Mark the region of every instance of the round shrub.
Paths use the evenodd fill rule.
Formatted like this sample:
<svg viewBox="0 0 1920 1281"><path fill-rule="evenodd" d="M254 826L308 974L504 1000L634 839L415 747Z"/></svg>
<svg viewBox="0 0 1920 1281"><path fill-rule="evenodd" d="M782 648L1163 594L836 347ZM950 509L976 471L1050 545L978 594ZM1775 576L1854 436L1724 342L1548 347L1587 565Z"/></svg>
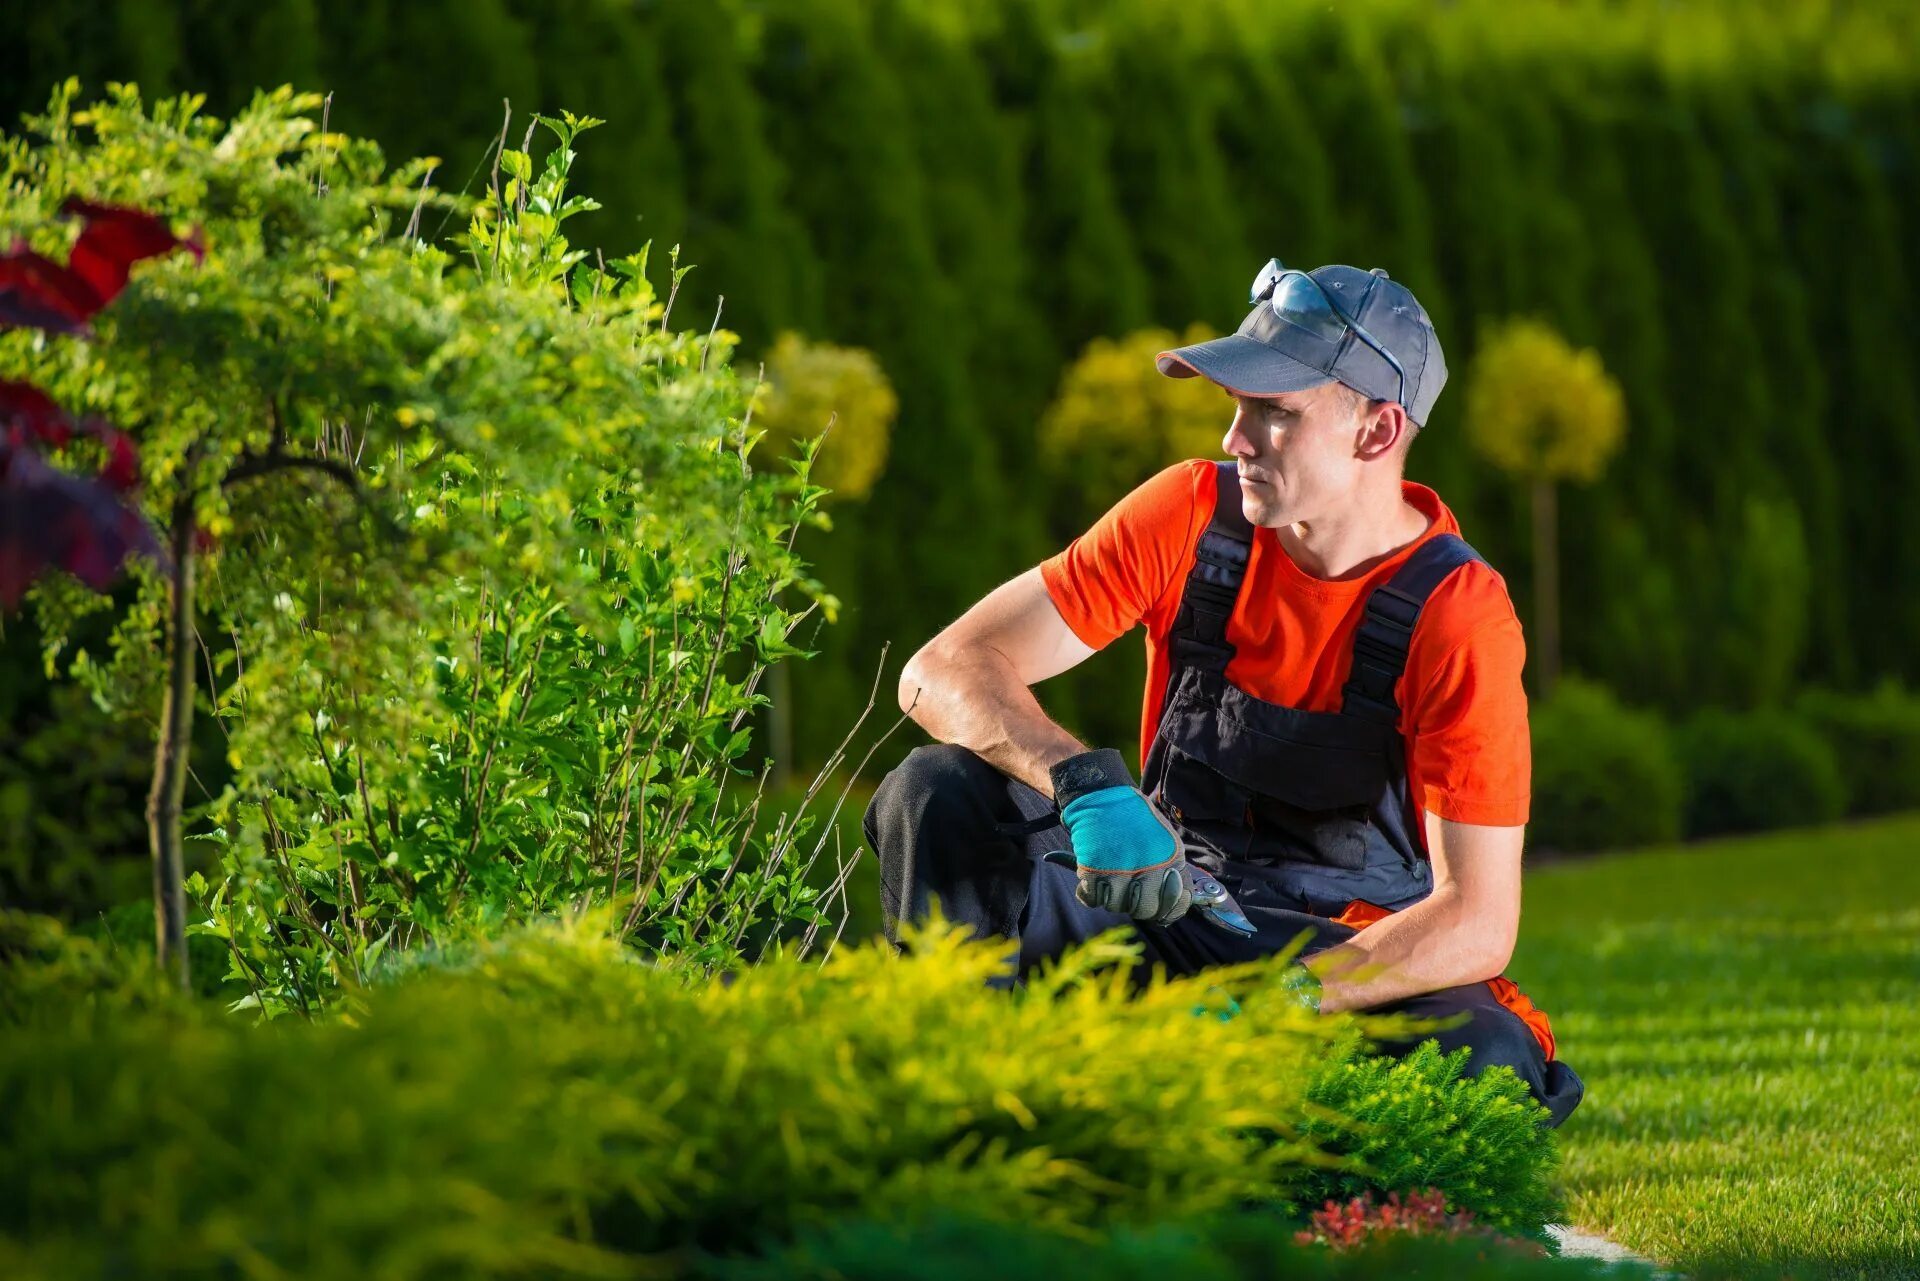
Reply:
<svg viewBox="0 0 1920 1281"><path fill-rule="evenodd" d="M1626 708L1603 686L1568 677L1557 686L1551 698L1532 711L1533 789L1529 842L1534 848L1561 851L1589 851L1674 840L1680 833L1684 783L1665 723L1654 714Z"/></svg>
<svg viewBox="0 0 1920 1281"><path fill-rule="evenodd" d="M1889 680L1868 695L1851 695L1825 690L1808 691L1797 700L1794 710L1824 739L1838 761L1849 792L1849 813L1858 815L1881 814L1920 807L1920 697Z"/></svg>
<svg viewBox="0 0 1920 1281"><path fill-rule="evenodd" d="M1737 714L1718 710L1698 714L1684 726L1679 741L1689 787L1685 819L1686 834L1691 837L1764 830L1829 822L1845 813L1848 792L1838 761L1827 743L1808 723L1780 709Z"/></svg>

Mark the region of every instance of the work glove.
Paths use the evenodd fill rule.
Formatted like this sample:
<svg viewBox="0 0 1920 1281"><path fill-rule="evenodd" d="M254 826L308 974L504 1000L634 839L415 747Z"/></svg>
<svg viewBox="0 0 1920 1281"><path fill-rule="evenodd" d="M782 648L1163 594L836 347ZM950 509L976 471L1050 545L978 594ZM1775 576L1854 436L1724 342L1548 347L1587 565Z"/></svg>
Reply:
<svg viewBox="0 0 1920 1281"><path fill-rule="evenodd" d="M1176 830L1135 785L1118 750L1102 749L1068 757L1050 770L1055 802L1069 833L1077 865L1076 897L1084 904L1167 925L1184 915L1192 903L1181 840Z"/></svg>

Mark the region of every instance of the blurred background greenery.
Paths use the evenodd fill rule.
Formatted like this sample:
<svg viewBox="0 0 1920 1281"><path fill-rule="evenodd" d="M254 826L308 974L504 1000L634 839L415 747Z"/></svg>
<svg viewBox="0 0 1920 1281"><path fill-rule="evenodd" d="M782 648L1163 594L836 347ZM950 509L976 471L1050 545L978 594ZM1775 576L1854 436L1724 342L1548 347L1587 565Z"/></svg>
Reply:
<svg viewBox="0 0 1920 1281"><path fill-rule="evenodd" d="M200 90L219 114L278 82L330 92L332 127L381 139L391 156L438 155L437 185L478 190L504 108L587 112L610 121L583 151L577 185L603 202L574 238L613 253L679 244L691 263L675 316L738 331L743 369L766 361L776 441L834 426L822 464L841 478L831 532L801 546L845 608L772 689L789 718L759 728L797 775L828 758L880 677L876 734L892 721L895 677L910 653L985 591L1059 549L1131 485L1174 458L1218 454L1218 438L1152 371L1148 330L1231 329L1259 263L1379 265L1415 291L1435 320L1453 375L1410 462L1509 582L1532 636L1541 591L1558 593L1564 691L1537 718L1536 848L1586 848L1920 805L1920 549L1902 515L1920 476L1915 286L1920 280L1920 9L1819 0L1600 3L964 0L120 0L25 8L8 21L20 72L0 79L0 121L41 106L57 79L137 80L148 94ZM0 897L86 915L144 882L68 866L110 849L143 859L141 743L45 685L32 637L11 621L0 654ZM1519 318L1536 320L1618 384L1625 434L1596 480L1576 468L1546 482L1558 552L1537 535L1543 481L1473 449L1467 390L1483 350ZM1046 708L1087 742L1134 748L1144 657L1131 637L1041 691ZM852 839L863 790L924 736L909 725L875 751L841 817ZM1089 388L1118 409L1106 422L1084 412Z"/></svg>

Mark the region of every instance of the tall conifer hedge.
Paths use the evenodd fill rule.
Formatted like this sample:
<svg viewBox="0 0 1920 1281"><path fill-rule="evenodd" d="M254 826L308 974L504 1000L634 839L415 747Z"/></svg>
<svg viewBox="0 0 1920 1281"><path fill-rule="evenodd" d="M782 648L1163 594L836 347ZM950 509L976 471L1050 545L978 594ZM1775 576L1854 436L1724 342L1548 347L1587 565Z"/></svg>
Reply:
<svg viewBox="0 0 1920 1281"><path fill-rule="evenodd" d="M1566 496L1567 658L1572 668L1670 708L1763 701L1788 680L1859 687L1886 673L1920 679L1920 546L1895 515L1919 484L1920 110L1920 10L1809 0L1587 3L1521 10L1490 0L1440 6L1361 0L1328 9L1299 0L1133 0L1118 6L1051 0L566 0L337 0L269 6L157 0L141 4L39 7L14 34L31 74L0 83L0 120L41 104L55 78L138 79L147 90L202 89L224 110L262 81L335 91L334 121L406 151L440 154L456 187L498 132L500 101L607 117L589 177L609 203L592 232L612 252L652 237L663 282L670 243L694 264L681 303L741 333L748 363L784 328L876 351L903 403L888 475L812 553L848 610L795 690L801 754L818 759L840 737L890 639L890 671L983 591L1055 550L1078 530L1056 513L1119 495L1049 495L1031 465L1034 428L1061 369L1091 337L1238 320L1246 282L1263 259L1382 266L1417 292L1436 320L1456 374L1471 361L1481 322L1528 311L1600 353L1627 389L1631 440L1603 485ZM1459 395L1446 395L1412 461L1519 592L1529 578L1523 505L1464 449ZM1106 656L1057 686L1054 706L1091 742L1132 742L1136 662ZM899 735L876 765L912 745Z"/></svg>

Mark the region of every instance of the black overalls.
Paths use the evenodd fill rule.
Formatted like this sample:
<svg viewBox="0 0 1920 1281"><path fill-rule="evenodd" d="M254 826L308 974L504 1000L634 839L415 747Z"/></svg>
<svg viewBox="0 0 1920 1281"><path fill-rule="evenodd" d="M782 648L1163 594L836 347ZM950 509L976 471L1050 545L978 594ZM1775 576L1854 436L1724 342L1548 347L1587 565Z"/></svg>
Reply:
<svg viewBox="0 0 1920 1281"><path fill-rule="evenodd" d="M1434 888L1411 800L1394 693L1421 610L1435 587L1478 554L1456 535L1429 538L1366 602L1341 711L1308 712L1260 700L1225 680L1234 651L1225 634L1250 556L1254 530L1242 512L1236 466L1218 463L1216 512L1200 538L1169 640L1170 672L1161 717L1143 768L1141 786L1200 848L1188 855L1225 883L1258 931L1252 939L1233 935L1192 912L1169 926L1134 925L1145 951L1135 978L1143 983L1156 963L1176 975L1271 954L1288 946L1304 927L1316 931L1307 954L1341 943L1370 921L1426 898ZM866 815L864 831L880 862L882 903L890 937L901 920L921 917L935 895L949 918L975 925L976 933L1018 939L1018 974L1130 918L1079 903L1073 870L1043 861L1041 854L1072 847L1051 800L956 744L921 746L883 780ZM1584 1093L1578 1076L1549 1054L1551 1034L1538 1032L1508 1002L1532 1008L1505 979L1451 987L1377 1008L1432 1019L1472 1011L1468 1024L1436 1035L1443 1051L1471 1045L1470 1072L1505 1062L1532 1088L1558 1126Z"/></svg>
<svg viewBox="0 0 1920 1281"><path fill-rule="evenodd" d="M1263 701L1229 683L1223 675L1235 652L1225 633L1250 557L1254 530L1243 514L1235 465L1217 464L1218 497L1214 516L1200 538L1169 643L1171 669L1161 719L1143 768L1142 787L1184 829L1235 863L1257 865L1279 901L1318 916L1337 917L1356 898L1396 911L1428 896L1433 884L1410 797L1394 687L1404 669L1414 628L1429 595L1455 569L1481 558L1457 535L1441 534L1421 544L1390 580L1369 594L1340 711L1308 712Z"/></svg>

